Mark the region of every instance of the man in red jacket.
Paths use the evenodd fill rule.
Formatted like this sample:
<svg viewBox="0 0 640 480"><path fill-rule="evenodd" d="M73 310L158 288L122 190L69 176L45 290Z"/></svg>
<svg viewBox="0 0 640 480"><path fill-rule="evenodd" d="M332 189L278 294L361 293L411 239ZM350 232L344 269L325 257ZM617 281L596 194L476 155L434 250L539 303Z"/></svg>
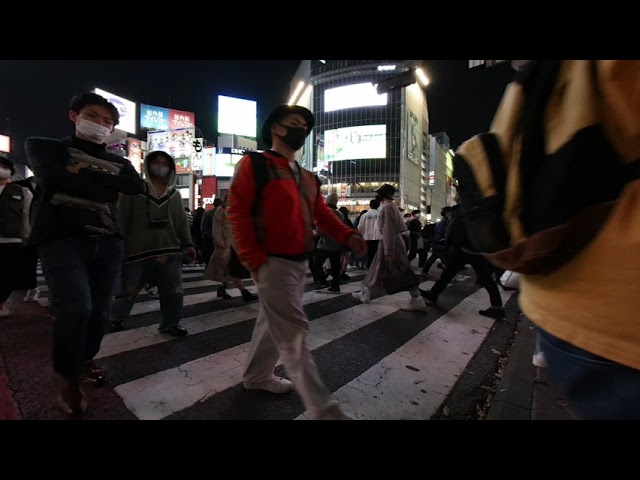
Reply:
<svg viewBox="0 0 640 480"><path fill-rule="evenodd" d="M306 341L309 326L307 317L303 309L303 298L308 254L313 248L312 230L314 221L327 233L362 256L366 253L366 244L358 233L339 220L323 199L316 176L296 163L296 152L301 148L314 125L314 116L306 108L295 105L281 105L273 110L262 127L262 139L271 148L264 154L268 175L268 181L258 201L257 211L253 208L256 197L256 185L254 167L250 156L243 157L237 165L229 197L228 218L232 226L234 243L240 258L250 271L257 286L261 307L253 332L243 378L244 388L265 390L275 393L284 393L296 389L312 419L348 419L331 396L321 379ZM291 381L274 375L274 369L280 358Z"/></svg>

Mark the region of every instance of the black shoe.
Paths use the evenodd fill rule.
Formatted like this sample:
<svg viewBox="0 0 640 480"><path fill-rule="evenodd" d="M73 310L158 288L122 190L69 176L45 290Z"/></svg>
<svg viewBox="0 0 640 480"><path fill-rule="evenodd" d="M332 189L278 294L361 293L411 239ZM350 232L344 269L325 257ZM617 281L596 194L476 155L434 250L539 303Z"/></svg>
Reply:
<svg viewBox="0 0 640 480"><path fill-rule="evenodd" d="M242 293L242 297L245 303L259 299L258 298L258 296L247 290L243 290Z"/></svg>
<svg viewBox="0 0 640 480"><path fill-rule="evenodd" d="M223 287L219 286L217 292L217 297L220 297L224 299L228 299L232 298L226 291L226 287Z"/></svg>
<svg viewBox="0 0 640 480"><path fill-rule="evenodd" d="M325 281L326 282L316 282L316 287L315 285L314 290L322 290L330 287L330 285L329 283Z"/></svg>
<svg viewBox="0 0 640 480"><path fill-rule="evenodd" d="M174 325L172 326L164 329L160 329L159 332L162 333L166 333L174 337L182 337L187 335L188 331L183 327L179 325Z"/></svg>
<svg viewBox="0 0 640 480"><path fill-rule="evenodd" d="M347 274L343 272L340 277L343 280L349 280L351 277Z"/></svg>
<svg viewBox="0 0 640 480"><path fill-rule="evenodd" d="M479 313L480 314L487 317L493 318L499 320L505 320L506 318L506 314L503 307L491 307L488 309L484 310L480 310Z"/></svg>
<svg viewBox="0 0 640 480"><path fill-rule="evenodd" d="M96 387L104 386L107 382L106 376L104 372L93 360L85 362L85 375L83 379L83 383L89 385Z"/></svg>
<svg viewBox="0 0 640 480"><path fill-rule="evenodd" d="M427 290L419 289L419 291L422 297L426 298L428 300L432 303L437 303L438 296L432 293L431 290Z"/></svg>
<svg viewBox="0 0 640 480"><path fill-rule="evenodd" d="M114 332L123 331L124 321L116 320L112 320L110 324L110 332Z"/></svg>
<svg viewBox="0 0 640 480"><path fill-rule="evenodd" d="M340 288L329 287L331 288L323 289L319 289L315 291L318 291L320 293L324 293L337 294L341 293Z"/></svg>

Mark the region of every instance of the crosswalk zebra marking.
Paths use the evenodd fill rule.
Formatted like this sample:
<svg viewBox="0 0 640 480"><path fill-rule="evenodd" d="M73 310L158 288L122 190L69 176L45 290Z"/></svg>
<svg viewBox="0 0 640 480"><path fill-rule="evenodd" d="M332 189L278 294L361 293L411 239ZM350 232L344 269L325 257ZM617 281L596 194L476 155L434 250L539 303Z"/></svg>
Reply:
<svg viewBox="0 0 640 480"><path fill-rule="evenodd" d="M248 342L217 353L115 387L116 392L122 397L125 404L138 418L146 420L161 419L240 383L246 358ZM309 349L313 350L361 327L391 314L399 309L399 302L395 301L396 296L404 297L404 303L408 302L408 293L402 292L393 296L382 297L369 304L360 304L352 308L331 314L311 322L310 333L308 340Z"/></svg>
<svg viewBox="0 0 640 480"><path fill-rule="evenodd" d="M465 299L404 345L362 374L333 393L340 403L344 411L359 419L398 420L428 420L446 398L454 384L484 340L494 323L493 319L481 316L476 312L486 306L486 291L480 290ZM500 292L504 304L510 299L514 292ZM306 412L295 419L307 419Z"/></svg>

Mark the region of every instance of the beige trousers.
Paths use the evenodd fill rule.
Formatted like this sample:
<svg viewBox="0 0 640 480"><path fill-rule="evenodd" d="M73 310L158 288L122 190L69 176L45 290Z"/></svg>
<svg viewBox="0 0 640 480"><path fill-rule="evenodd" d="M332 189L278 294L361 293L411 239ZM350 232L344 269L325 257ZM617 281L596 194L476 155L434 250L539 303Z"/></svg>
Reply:
<svg viewBox="0 0 640 480"><path fill-rule="evenodd" d="M279 359L281 359L288 376L300 396L311 418L317 418L336 408L337 402L331 398L330 394L321 379L314 361L306 342L309 326L308 319L303 309L303 300L307 263L287 260L276 257L269 257L268 261L260 267L259 274L258 293L260 301L260 309L253 332L243 377L244 383L258 383L270 379Z"/></svg>

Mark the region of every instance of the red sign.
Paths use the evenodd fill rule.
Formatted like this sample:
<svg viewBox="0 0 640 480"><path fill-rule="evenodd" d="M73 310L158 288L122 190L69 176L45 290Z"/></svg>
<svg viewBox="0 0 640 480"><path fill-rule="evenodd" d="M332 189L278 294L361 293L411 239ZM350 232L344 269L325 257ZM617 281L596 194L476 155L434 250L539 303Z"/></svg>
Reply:
<svg viewBox="0 0 640 480"><path fill-rule="evenodd" d="M195 127L195 113L169 109L169 130L194 127Z"/></svg>
<svg viewBox="0 0 640 480"><path fill-rule="evenodd" d="M213 176L206 176L202 178L202 193L201 191L202 199L202 206L207 210L213 208L213 202L217 194L218 184L217 177Z"/></svg>

